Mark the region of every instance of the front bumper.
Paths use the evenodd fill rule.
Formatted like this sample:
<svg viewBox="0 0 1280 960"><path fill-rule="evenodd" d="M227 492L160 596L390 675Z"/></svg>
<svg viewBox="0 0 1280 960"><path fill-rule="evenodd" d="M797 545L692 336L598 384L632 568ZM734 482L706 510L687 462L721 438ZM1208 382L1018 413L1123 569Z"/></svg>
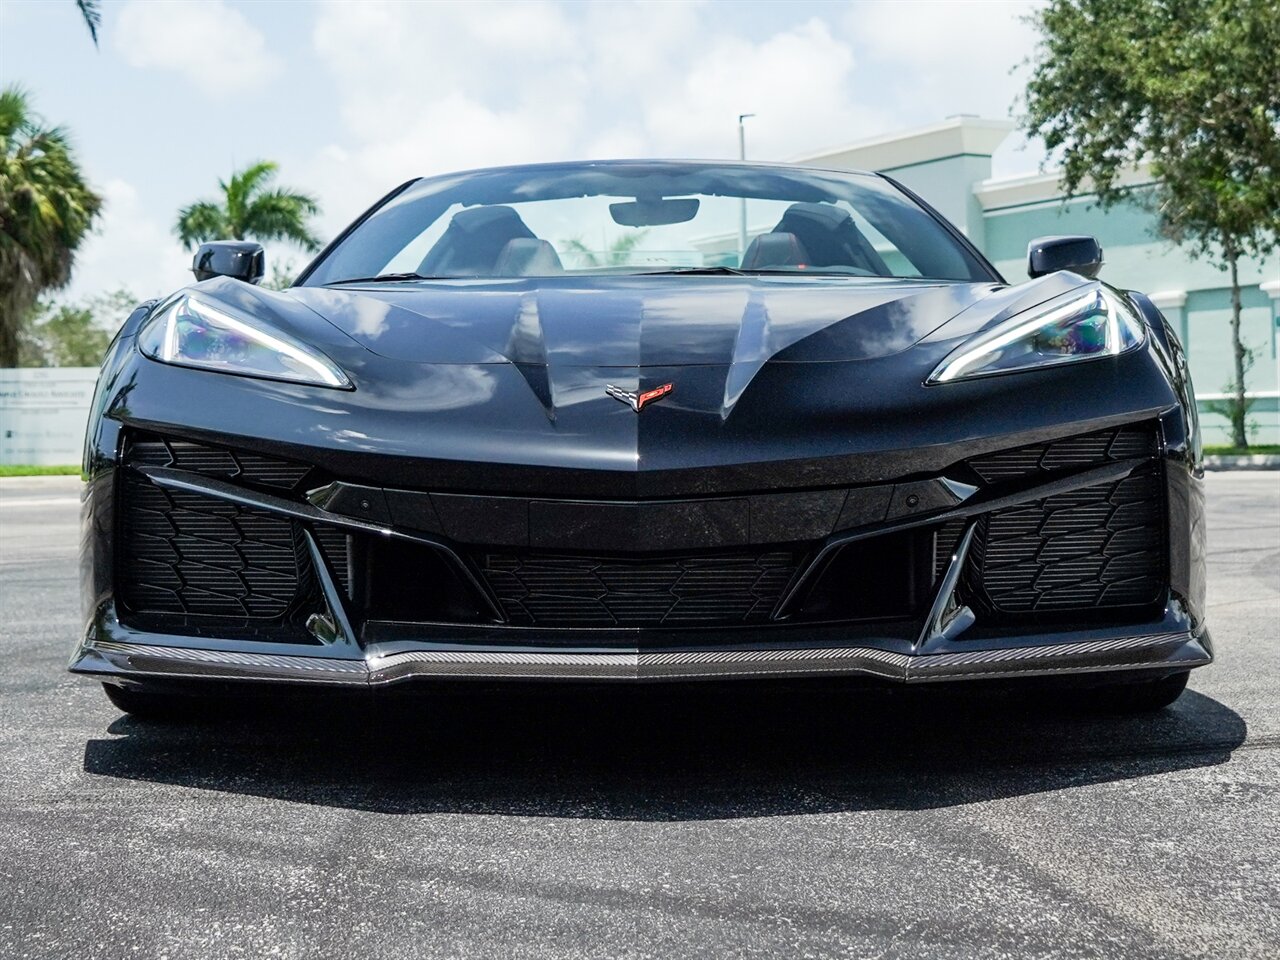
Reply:
<svg viewBox="0 0 1280 960"><path fill-rule="evenodd" d="M1074 640L1057 637L1054 642L929 654L905 652L871 646L696 651L450 650L369 650L352 657L330 657L171 646L172 637L135 635L128 641L90 637L77 649L69 669L108 680L197 679L268 681L355 687L379 687L416 678L642 681L847 675L911 683L1006 677L1048 676L1120 671L1180 671L1211 663L1213 656L1208 632L1166 631L1134 635L1096 635Z"/></svg>
<svg viewBox="0 0 1280 960"><path fill-rule="evenodd" d="M965 461L975 486L936 477L849 489L848 502L876 505L876 516L847 518L848 507L827 509L823 528L812 532L806 560L775 598L764 621L681 629L552 627L520 623L507 596L486 592L466 543L457 544L447 508L479 504L460 529L482 544L513 542L589 550L619 536L679 549L685 529L718 549L771 549L769 516L786 514L788 532L812 520L831 491L785 493L694 502L547 502L402 492L342 483L290 495L252 486L211 473L210 460L163 465L129 460L95 478L86 494L84 568L89 625L71 658L71 671L116 683L193 679L283 682L375 689L415 678L623 681L846 675L909 683L1001 677L1178 672L1212 662L1214 649L1202 619L1199 485L1193 467L1170 446L1167 423L1163 450L1120 445L1118 433L1086 458L1063 457L1094 442L1016 448L997 460ZM241 544L297 556L306 641L220 632L217 617L142 617L117 590L118 535L162 535L170 522L181 543L179 577L218 574L224 587L229 568L214 566L199 550L230 528L238 556ZM877 559L885 537L932 529L936 548L908 568L929 580L911 611L857 622L805 617L804 593L823 581L823 560L865 540ZM470 620L371 614L377 606L349 558L355 543L400 543L444 557L457 569L463 588L494 601ZM1095 605L1102 592L1136 582L1164 589L1141 606L1086 609L1080 614L1000 613L1044 586ZM162 509L138 515L138 489L200 499L181 523ZM1147 499L1100 500L1090 491L1113 490L1144 476L1137 490ZM840 579L866 603L881 587L872 566L859 570L873 585ZM652 600L653 592L629 572L624 599ZM219 527L246 510L276 527ZM1151 557L1155 545L1163 582L1131 564L1132 557ZM546 503L573 522L535 524ZM347 538L345 552L335 553L325 531ZM687 522L712 513L735 523ZM991 563L1003 580L987 579L980 562ZM113 518L115 503L132 504L122 520ZM1006 517L1006 530L984 525L990 517ZM514 503L523 526L503 519ZM271 529L281 530L282 547L268 542ZM955 534L943 551L943 524ZM1025 559L1028 535L1040 546ZM265 565L253 575L270 584Z"/></svg>

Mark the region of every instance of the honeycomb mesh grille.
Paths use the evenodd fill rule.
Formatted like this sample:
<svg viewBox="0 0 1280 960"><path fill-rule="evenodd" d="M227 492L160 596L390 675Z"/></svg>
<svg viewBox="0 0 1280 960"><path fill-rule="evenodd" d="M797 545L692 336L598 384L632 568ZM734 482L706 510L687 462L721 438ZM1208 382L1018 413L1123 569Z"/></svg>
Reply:
<svg viewBox="0 0 1280 960"><path fill-rule="evenodd" d="M1121 480L1058 494L1018 507L995 512L981 520L969 563L971 591L982 608L995 615L1053 614L1154 604L1161 598L1165 583L1164 491L1160 468L1154 463Z"/></svg>
<svg viewBox="0 0 1280 960"><path fill-rule="evenodd" d="M313 642L301 623L322 604L320 589L302 524L279 515L192 492L161 488L131 468L120 473L116 586L124 613L149 629L171 629L282 642ZM149 466L173 468L297 498L312 470L308 466L251 453L143 434L132 434L125 445L125 467ZM343 591L349 589L348 537L340 530L318 526L312 533Z"/></svg>
<svg viewBox="0 0 1280 960"><path fill-rule="evenodd" d="M1092 467L1127 459L1153 458L1157 452L1157 435L1153 425L1135 424L1039 444L1025 446L973 458L968 461L969 466L986 482L1032 477L1065 470Z"/></svg>
<svg viewBox="0 0 1280 960"><path fill-rule="evenodd" d="M796 570L797 558L789 552L777 551L752 555L728 555L649 559L619 559L485 553L480 559L481 569L510 623L525 626L566 627L686 627L742 625L766 621Z"/></svg>
<svg viewBox="0 0 1280 960"><path fill-rule="evenodd" d="M277 516L193 493L163 489L135 475L128 475L122 488L119 588L126 605L134 612L251 620L284 620L305 588L300 535L295 523Z"/></svg>
<svg viewBox="0 0 1280 960"><path fill-rule="evenodd" d="M133 440L128 447L128 459L131 464L139 466L172 467L222 479L286 490L296 490L310 471L308 466L244 451L236 451L173 439L148 437Z"/></svg>

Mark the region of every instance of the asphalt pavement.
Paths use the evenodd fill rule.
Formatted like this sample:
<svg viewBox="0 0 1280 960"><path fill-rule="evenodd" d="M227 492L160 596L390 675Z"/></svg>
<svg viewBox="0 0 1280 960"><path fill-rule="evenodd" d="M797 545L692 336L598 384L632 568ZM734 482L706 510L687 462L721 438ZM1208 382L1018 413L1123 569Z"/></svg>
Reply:
<svg viewBox="0 0 1280 960"><path fill-rule="evenodd" d="M78 482L73 477L0 482L0 958L447 957L1278 957L1280 944L1280 472L1210 475L1210 620L1219 655L1172 708L1144 718L1096 717L1044 692L905 690L826 682L667 687L427 688L413 700L248 705L200 723L149 725L121 716L94 683L63 672L79 623L77 588Z"/></svg>

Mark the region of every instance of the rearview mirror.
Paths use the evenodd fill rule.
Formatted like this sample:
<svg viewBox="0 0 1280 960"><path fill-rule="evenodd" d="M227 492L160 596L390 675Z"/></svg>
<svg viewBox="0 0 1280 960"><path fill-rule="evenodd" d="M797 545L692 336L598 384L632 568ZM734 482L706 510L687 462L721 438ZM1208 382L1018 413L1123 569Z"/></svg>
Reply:
<svg viewBox="0 0 1280 960"><path fill-rule="evenodd" d="M256 242L244 241L216 241L202 244L194 255L192 270L198 282L218 276L225 276L256 284L263 278L265 270L265 254L262 246Z"/></svg>
<svg viewBox="0 0 1280 960"><path fill-rule="evenodd" d="M1063 270L1069 270L1090 279L1097 276L1103 264L1103 252L1100 244L1093 236L1048 236L1035 239L1028 245L1028 274L1032 279L1051 273Z"/></svg>
<svg viewBox="0 0 1280 960"><path fill-rule="evenodd" d="M697 214L701 202L696 198L667 199L659 198L615 203L610 204L610 212L614 221L622 226L635 227L666 225L687 222Z"/></svg>

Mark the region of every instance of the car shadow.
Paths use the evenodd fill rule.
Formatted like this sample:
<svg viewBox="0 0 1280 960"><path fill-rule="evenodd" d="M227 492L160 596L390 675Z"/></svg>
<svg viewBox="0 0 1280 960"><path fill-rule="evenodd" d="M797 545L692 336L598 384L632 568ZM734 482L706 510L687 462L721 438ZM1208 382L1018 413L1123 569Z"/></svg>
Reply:
<svg viewBox="0 0 1280 960"><path fill-rule="evenodd" d="M90 774L264 797L293 802L396 814L448 812L663 821L755 817L877 809L927 809L1133 778L1223 763L1247 736L1242 717L1212 698L1188 691L1170 709L1144 716L1101 715L1080 709L1073 698L1047 691L968 684L958 689L873 688L817 681L625 687L447 687L410 698L373 697L240 703L189 722L154 723L122 717L85 746L84 769Z"/></svg>

